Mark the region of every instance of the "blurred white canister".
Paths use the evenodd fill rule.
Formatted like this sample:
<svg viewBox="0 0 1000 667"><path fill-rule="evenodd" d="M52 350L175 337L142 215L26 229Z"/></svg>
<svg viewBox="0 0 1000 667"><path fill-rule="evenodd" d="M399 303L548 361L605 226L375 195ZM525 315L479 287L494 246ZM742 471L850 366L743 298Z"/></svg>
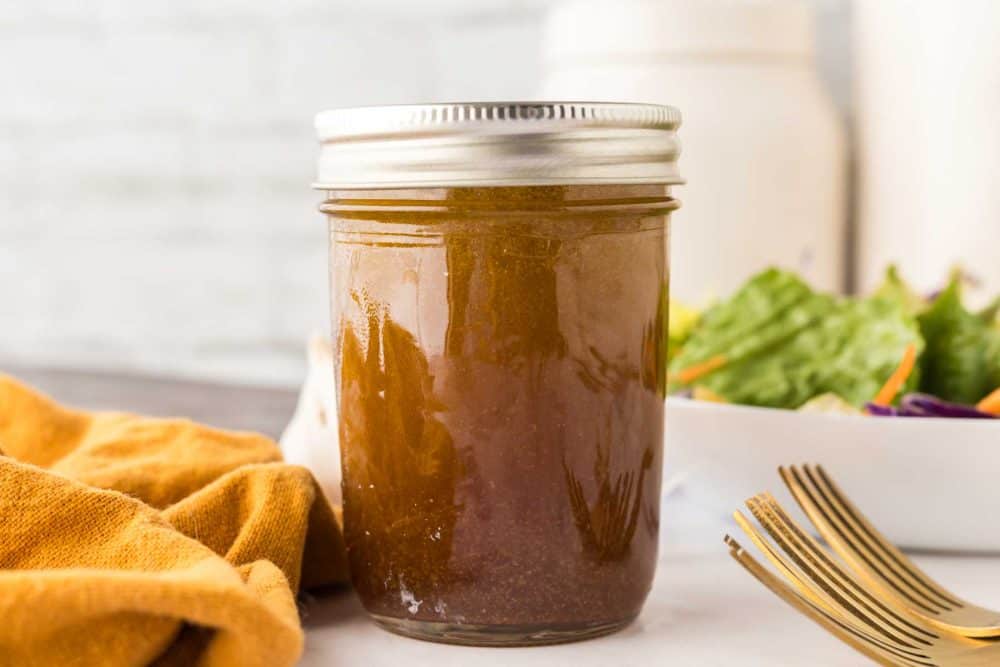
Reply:
<svg viewBox="0 0 1000 667"><path fill-rule="evenodd" d="M925 291L942 285L951 266L959 264L983 280L981 295L1000 292L1000 52L1000 3L995 0L964 0L955 3L912 0L858 0L854 3L859 151L859 264L861 288L877 283L887 262L898 262L907 278Z"/></svg>
<svg viewBox="0 0 1000 667"><path fill-rule="evenodd" d="M675 296L691 302L730 292L754 272L774 263L799 271L818 288L839 289L843 286L845 147L842 127L815 71L812 18L808 8L793 0L708 0L570 2L556 7L550 15L544 44L547 75L542 95L547 98L671 102L680 108L684 118L682 159L687 180L682 217L672 231L672 289Z"/></svg>

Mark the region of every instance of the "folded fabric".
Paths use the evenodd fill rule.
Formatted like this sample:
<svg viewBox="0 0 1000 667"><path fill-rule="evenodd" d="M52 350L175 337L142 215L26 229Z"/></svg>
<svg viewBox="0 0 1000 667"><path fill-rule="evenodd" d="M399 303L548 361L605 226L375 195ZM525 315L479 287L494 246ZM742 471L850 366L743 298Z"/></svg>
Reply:
<svg viewBox="0 0 1000 667"><path fill-rule="evenodd" d="M63 408L10 378L0 375L0 666L130 665L278 666L295 664L302 652L303 636L295 601L297 590L346 582L347 570L343 541L334 513L307 469L283 464L276 444L261 435L221 431L178 419L156 419L118 413L87 413Z"/></svg>

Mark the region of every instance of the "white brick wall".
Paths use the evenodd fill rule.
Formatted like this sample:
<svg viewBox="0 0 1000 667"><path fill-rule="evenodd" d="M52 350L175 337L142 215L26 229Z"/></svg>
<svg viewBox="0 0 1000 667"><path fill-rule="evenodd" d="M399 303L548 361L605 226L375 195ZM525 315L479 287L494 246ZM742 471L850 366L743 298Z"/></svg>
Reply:
<svg viewBox="0 0 1000 667"><path fill-rule="evenodd" d="M308 331L327 327L325 231L310 184L315 153L310 119L317 110L340 105L455 99L532 98L538 86L540 20L551 0L102 0L0 0L0 358L19 362L128 369L279 384L296 384L303 370L301 343ZM841 102L847 104L846 24L846 0L815 0L820 10L825 69Z"/></svg>

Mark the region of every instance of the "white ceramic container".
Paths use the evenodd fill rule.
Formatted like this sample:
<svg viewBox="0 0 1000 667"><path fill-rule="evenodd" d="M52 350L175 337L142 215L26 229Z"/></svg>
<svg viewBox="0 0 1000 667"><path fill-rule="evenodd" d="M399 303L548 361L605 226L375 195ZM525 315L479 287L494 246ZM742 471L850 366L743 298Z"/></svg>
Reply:
<svg viewBox="0 0 1000 667"><path fill-rule="evenodd" d="M813 413L702 402L669 397L666 414L666 473L683 477L684 498L723 517L742 507L744 499L769 489L790 508L796 507L776 471L779 465L821 463L850 498L889 539L904 547L935 550L1000 552L1000 532L996 520L1000 510L1000 421L927 418L891 418Z"/></svg>
<svg viewBox="0 0 1000 667"><path fill-rule="evenodd" d="M915 2L908 0L855 0L854 9L856 43L857 119L859 158L859 267L861 288L877 284L887 263L898 263L909 280L925 291L941 286L952 266L959 263L981 280L980 301L1000 291L1000 122L996 119L1000 101L1000 4L994 0L963 0L959 2Z"/></svg>
<svg viewBox="0 0 1000 667"><path fill-rule="evenodd" d="M556 7L550 17L544 41L547 74L542 95L560 98L672 102L684 111L684 212L672 231L672 292L683 300L696 301L729 293L753 273L771 263L798 270L818 289L837 290L843 287L844 172L845 148L841 124L814 68L811 15L802 3L788 0L666 0L651 2L629 0L612 2L571 2Z"/></svg>

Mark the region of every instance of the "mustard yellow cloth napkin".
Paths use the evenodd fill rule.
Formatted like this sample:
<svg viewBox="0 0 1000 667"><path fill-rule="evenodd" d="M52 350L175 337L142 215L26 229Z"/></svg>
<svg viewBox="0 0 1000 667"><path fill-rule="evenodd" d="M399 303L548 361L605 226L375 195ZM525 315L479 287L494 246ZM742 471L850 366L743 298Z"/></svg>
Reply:
<svg viewBox="0 0 1000 667"><path fill-rule="evenodd" d="M7 376L0 379L0 666L136 665L275 666L295 664L301 653L304 641L294 597L298 589L344 582L347 572L343 543L334 514L308 470L282 463L276 443L260 435L220 431L180 419L155 419L117 413L87 413L63 408Z"/></svg>

